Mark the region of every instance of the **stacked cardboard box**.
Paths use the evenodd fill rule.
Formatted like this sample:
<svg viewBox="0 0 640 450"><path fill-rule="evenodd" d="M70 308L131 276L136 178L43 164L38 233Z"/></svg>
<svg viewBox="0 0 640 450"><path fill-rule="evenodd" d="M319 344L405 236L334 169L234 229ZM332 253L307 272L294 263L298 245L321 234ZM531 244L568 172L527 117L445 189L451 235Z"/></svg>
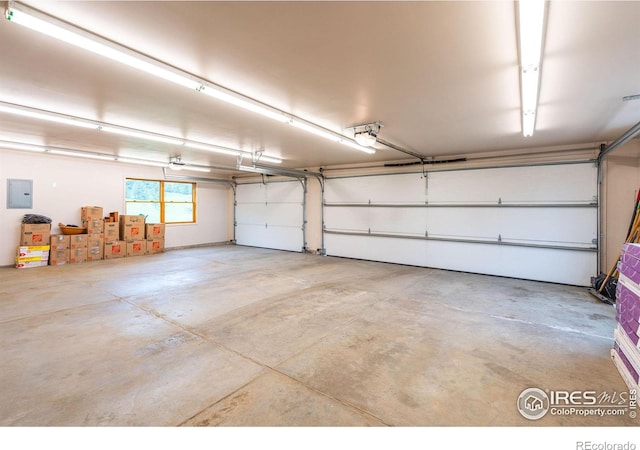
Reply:
<svg viewBox="0 0 640 450"><path fill-rule="evenodd" d="M145 226L145 217L138 215L122 215L120 218L120 239L126 242L126 257L146 255Z"/></svg>
<svg viewBox="0 0 640 450"><path fill-rule="evenodd" d="M50 224L21 224L21 230L20 243L16 253L15 267L20 269L25 268L39 267L48 265L50 246Z"/></svg>
<svg viewBox="0 0 640 450"><path fill-rule="evenodd" d="M617 313L616 317L618 324L614 333L614 347L611 353L613 360L621 375L630 389L638 389L640 378L640 329L639 325L640 319L640 244L625 244L618 264L619 276L616 294L616 307Z"/></svg>
<svg viewBox="0 0 640 450"><path fill-rule="evenodd" d="M104 239L105 223L103 219L103 208L96 206L86 206L81 208L81 214L82 226L87 229L86 248L86 252L84 256L84 261L93 261L103 259L104 251ZM77 251L77 257L79 263L82 255Z"/></svg>
<svg viewBox="0 0 640 450"><path fill-rule="evenodd" d="M72 264L82 263L87 261L88 238L89 234L79 234L77 235L70 235L70 252L69 263Z"/></svg>
<svg viewBox="0 0 640 450"><path fill-rule="evenodd" d="M21 224L21 233L20 246L50 246L50 234L51 224Z"/></svg>
<svg viewBox="0 0 640 450"><path fill-rule="evenodd" d="M89 234L87 241L87 262L93 261L100 260L104 259L104 239L102 234L98 235Z"/></svg>
<svg viewBox="0 0 640 450"><path fill-rule="evenodd" d="M137 256L141 256L146 255L146 240L126 240L126 256L128 257Z"/></svg>
<svg viewBox="0 0 640 450"><path fill-rule="evenodd" d="M26 268L39 267L48 265L50 248L49 244L41 246L20 246L17 250L15 267L21 269Z"/></svg>
<svg viewBox="0 0 640 450"><path fill-rule="evenodd" d="M110 241L119 240L119 224L114 222L105 222L104 225L103 233L105 241Z"/></svg>
<svg viewBox="0 0 640 450"><path fill-rule="evenodd" d="M152 254L159 253L164 251L165 231L165 224L146 224L145 229L145 235L147 243L146 249L148 254Z"/></svg>
<svg viewBox="0 0 640 450"><path fill-rule="evenodd" d="M96 236L97 237L104 237L104 220L100 219L94 219L87 221L83 221L83 227L87 229L87 234Z"/></svg>
<svg viewBox="0 0 640 450"><path fill-rule="evenodd" d="M121 258L126 256L126 242L118 240L111 240L109 241L105 241L104 246L104 253L103 255L104 259L108 259Z"/></svg>
<svg viewBox="0 0 640 450"><path fill-rule="evenodd" d="M81 219L83 223L90 221L97 220L103 220L103 208L96 206L85 206L81 208Z"/></svg>
<svg viewBox="0 0 640 450"><path fill-rule="evenodd" d="M49 257L49 265L61 265L69 263L70 255L70 235L51 235L51 249Z"/></svg>

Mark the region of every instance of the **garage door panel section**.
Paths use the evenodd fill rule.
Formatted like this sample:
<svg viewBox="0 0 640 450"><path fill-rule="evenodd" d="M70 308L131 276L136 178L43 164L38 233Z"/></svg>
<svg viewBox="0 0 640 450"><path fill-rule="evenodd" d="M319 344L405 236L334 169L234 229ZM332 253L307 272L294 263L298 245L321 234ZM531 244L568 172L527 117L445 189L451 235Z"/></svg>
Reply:
<svg viewBox="0 0 640 450"><path fill-rule="evenodd" d="M302 223L302 209L299 204L283 203L269 203L266 208L266 222L271 226L276 226L291 227L301 229Z"/></svg>
<svg viewBox="0 0 640 450"><path fill-rule="evenodd" d="M365 259L578 285L588 285L597 268L596 238L597 234L597 170L593 163L547 165L480 169L408 174L402 174L326 179L325 244L327 254Z"/></svg>
<svg viewBox="0 0 640 450"><path fill-rule="evenodd" d="M286 182L268 183L266 186L268 200L271 202L280 203L295 203L299 205L303 202L303 192L302 185L297 181L293 181L291 182Z"/></svg>
<svg viewBox="0 0 640 450"><path fill-rule="evenodd" d="M385 233L399 233L424 236L426 231L425 224L425 220L427 212L424 208L394 208L369 208L370 212L371 231Z"/></svg>
<svg viewBox="0 0 640 450"><path fill-rule="evenodd" d="M262 184L248 184L244 185L238 185L238 189L236 191L236 200L239 204L254 203L265 203L267 198L266 195L266 185Z"/></svg>
<svg viewBox="0 0 640 450"><path fill-rule="evenodd" d="M238 203L236 210L236 219L238 223L255 225L259 224L263 225L266 223L267 211L267 206L263 203L248 203L244 204Z"/></svg>
<svg viewBox="0 0 640 450"><path fill-rule="evenodd" d="M597 219L597 209L592 207L576 207L566 208L546 207L524 208L499 207L495 208L430 208L427 217L427 227L428 235L436 236L470 237L488 239L501 239L531 242L567 244L591 247L596 236L595 226L576 226L576 224L595 224Z"/></svg>
<svg viewBox="0 0 640 450"><path fill-rule="evenodd" d="M293 251L302 251L304 246L303 215L304 189L299 181L286 182L254 183L238 184L236 188L236 221L235 227L236 244Z"/></svg>
<svg viewBox="0 0 640 450"><path fill-rule="evenodd" d="M439 203L496 203L500 200L504 203L534 202L541 203L554 203L593 202L597 195L597 186L595 182L595 165L589 163L585 164L570 164L508 168L502 168L441 172L429 172L428 177L428 201Z"/></svg>
<svg viewBox="0 0 640 450"><path fill-rule="evenodd" d="M337 207L333 208L325 208L324 215L325 224L331 224L331 229L354 231L364 231L369 228L363 228L370 223L370 208L350 208Z"/></svg>
<svg viewBox="0 0 640 450"><path fill-rule="evenodd" d="M596 254L592 252L569 252L540 248L529 248L501 245L468 244L455 242L445 242L422 240L411 240L387 237L328 234L325 239L325 244L331 256L337 256L457 271L575 285L588 285L590 281L590 273L596 262Z"/></svg>
<svg viewBox="0 0 640 450"><path fill-rule="evenodd" d="M334 178L325 185L325 203L387 203L391 204L398 203L423 203L426 199L426 180L419 174L394 174L381 176L368 176L356 178ZM400 197L399 192L403 193Z"/></svg>

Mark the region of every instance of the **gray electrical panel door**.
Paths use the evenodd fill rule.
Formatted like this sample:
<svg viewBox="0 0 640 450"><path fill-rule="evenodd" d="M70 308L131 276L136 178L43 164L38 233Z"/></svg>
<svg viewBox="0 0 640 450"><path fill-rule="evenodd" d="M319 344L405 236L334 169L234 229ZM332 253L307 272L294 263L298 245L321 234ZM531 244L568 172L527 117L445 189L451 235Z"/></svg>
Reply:
<svg viewBox="0 0 640 450"><path fill-rule="evenodd" d="M32 209L33 205L32 193L33 185L32 180L8 179L7 182L7 209Z"/></svg>

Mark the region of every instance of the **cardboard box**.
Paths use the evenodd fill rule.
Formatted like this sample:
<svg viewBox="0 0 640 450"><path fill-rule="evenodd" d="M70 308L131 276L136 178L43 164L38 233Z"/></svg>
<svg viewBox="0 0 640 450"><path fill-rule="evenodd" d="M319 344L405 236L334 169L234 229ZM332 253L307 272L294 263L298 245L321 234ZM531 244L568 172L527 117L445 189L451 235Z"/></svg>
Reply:
<svg viewBox="0 0 640 450"><path fill-rule="evenodd" d="M35 256L17 256L16 259L16 263L23 262L49 261L49 252L44 253L46 254Z"/></svg>
<svg viewBox="0 0 640 450"><path fill-rule="evenodd" d="M165 239L165 224L162 223L158 224L145 224L145 239Z"/></svg>
<svg viewBox="0 0 640 450"><path fill-rule="evenodd" d="M96 235L89 235L87 243L87 262L91 261L102 260L104 256L104 239L100 237L93 237Z"/></svg>
<svg viewBox="0 0 640 450"><path fill-rule="evenodd" d="M70 249L59 249L50 251L49 264L53 266L68 264L70 259Z"/></svg>
<svg viewBox="0 0 640 450"><path fill-rule="evenodd" d="M15 267L19 269L21 269L39 267L47 266L48 265L48 261L31 261L29 262L16 262Z"/></svg>
<svg viewBox="0 0 640 450"><path fill-rule="evenodd" d="M120 216L120 240L143 240L145 235L144 222L144 216L128 215Z"/></svg>
<svg viewBox="0 0 640 450"><path fill-rule="evenodd" d="M113 241L119 239L119 224L114 222L105 222L104 224L103 233L105 241Z"/></svg>
<svg viewBox="0 0 640 450"><path fill-rule="evenodd" d="M119 217L120 221L118 222L123 223L129 223L144 224L145 222L145 216L141 215L120 215Z"/></svg>
<svg viewBox="0 0 640 450"><path fill-rule="evenodd" d="M70 235L51 235L51 251L58 250L68 250L70 247Z"/></svg>
<svg viewBox="0 0 640 450"><path fill-rule="evenodd" d="M70 238L70 242L69 249L72 250L79 248L87 248L88 234L80 234L76 235L70 235L69 238Z"/></svg>
<svg viewBox="0 0 640 450"><path fill-rule="evenodd" d="M146 255L147 241L143 240L127 240L126 247L126 257L138 256L142 256Z"/></svg>
<svg viewBox="0 0 640 450"><path fill-rule="evenodd" d="M147 244L147 248L146 250L147 254L151 254L160 253L164 251L164 239L148 239L146 240Z"/></svg>
<svg viewBox="0 0 640 450"><path fill-rule="evenodd" d="M92 235L99 235L100 237L104 237L104 220L100 219L95 219L91 220L82 222L82 226L87 229L87 234Z"/></svg>
<svg viewBox="0 0 640 450"><path fill-rule="evenodd" d="M51 224L21 224L21 233L20 246L41 246L50 244L50 232Z"/></svg>
<svg viewBox="0 0 640 450"><path fill-rule="evenodd" d="M48 256L50 250L50 246L20 246L17 250L17 257L39 257L44 255Z"/></svg>
<svg viewBox="0 0 640 450"><path fill-rule="evenodd" d="M104 246L104 250L103 255L104 259L122 258L126 256L126 241L112 240L114 241L105 241Z"/></svg>
<svg viewBox="0 0 640 450"><path fill-rule="evenodd" d="M69 262L70 264L74 264L86 262L87 258L87 249L88 248L85 247L81 248L74 248L69 250L70 254L69 258Z"/></svg>
<svg viewBox="0 0 640 450"><path fill-rule="evenodd" d="M81 219L84 223L86 221L97 220L101 220L103 217L103 208L96 206L85 206L81 208Z"/></svg>

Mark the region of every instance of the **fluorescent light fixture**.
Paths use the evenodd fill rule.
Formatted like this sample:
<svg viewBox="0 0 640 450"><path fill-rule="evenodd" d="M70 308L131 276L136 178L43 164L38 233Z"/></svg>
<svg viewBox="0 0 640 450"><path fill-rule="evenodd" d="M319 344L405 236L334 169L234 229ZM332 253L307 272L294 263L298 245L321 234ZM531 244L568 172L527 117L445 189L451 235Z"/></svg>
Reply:
<svg viewBox="0 0 640 450"><path fill-rule="evenodd" d="M16 115L59 123L86 128L96 129L98 127L94 123L80 119L45 111L41 111L31 108L0 102L0 112Z"/></svg>
<svg viewBox="0 0 640 450"><path fill-rule="evenodd" d="M357 143L347 139L344 139L339 142L342 144L348 146L360 151L370 154L374 154L376 150L367 147L363 147L362 145L357 144Z"/></svg>
<svg viewBox="0 0 640 450"><path fill-rule="evenodd" d="M150 141L159 142L172 145L181 146L234 156L242 155L248 157L252 157L251 153L219 146L192 141L164 135L152 132L113 125L49 111L41 110L21 105L17 105L0 101L0 112L23 116L53 122L62 123L73 126L77 126L141 139ZM262 160L275 163L283 163L280 158L263 155Z"/></svg>
<svg viewBox="0 0 640 450"><path fill-rule="evenodd" d="M100 126L99 129L101 131L132 137L159 142L175 145L182 146L185 141L175 138L161 135L154 133L111 126Z"/></svg>
<svg viewBox="0 0 640 450"><path fill-rule="evenodd" d="M116 161L124 163L164 168L169 167L169 163L131 158L121 157L114 155L110 155L83 151L58 148L52 148L41 145L29 144L3 140L0 140L0 148L4 148L12 150L47 153L57 155L111 161ZM210 169L196 166L182 166L187 170L192 170L204 172L210 172Z"/></svg>
<svg viewBox="0 0 640 450"><path fill-rule="evenodd" d="M546 0L518 0L519 12L519 19L520 41L521 63L522 67L535 66L539 65L541 58L542 46L544 27Z"/></svg>
<svg viewBox="0 0 640 450"><path fill-rule="evenodd" d="M161 167L165 168L170 165L167 163L154 161L150 161L131 158L121 157L117 157L117 161L124 163L142 165L154 167Z"/></svg>
<svg viewBox="0 0 640 450"><path fill-rule="evenodd" d="M59 155L78 157L92 159L104 160L111 161L116 161L116 155L110 156L101 154L81 152L47 148L45 151L52 154Z"/></svg>
<svg viewBox="0 0 640 450"><path fill-rule="evenodd" d="M184 146L190 148L225 154L236 156L244 153L237 150L230 149L223 147L206 144L195 142L189 141L185 141Z"/></svg>
<svg viewBox="0 0 640 450"><path fill-rule="evenodd" d="M295 127L303 130L310 133L335 142L339 142L342 138L342 137L332 133L328 131L313 125L308 124L295 119L291 119L288 123Z"/></svg>
<svg viewBox="0 0 640 450"><path fill-rule="evenodd" d="M149 57L53 17L14 1L9 1L9 6L6 11L6 17L9 21L17 23L36 31L100 55L171 82L199 92L277 121L284 123L289 123L305 131L348 146L370 154L376 151L357 144L341 134L327 130L319 125L297 118L283 111L244 95L202 79L162 62Z"/></svg>
<svg viewBox="0 0 640 450"><path fill-rule="evenodd" d="M180 171L184 170L186 171L207 172L212 171L208 168L189 165L183 164L185 165L183 165L171 163L169 165L169 169Z"/></svg>
<svg viewBox="0 0 640 450"><path fill-rule="evenodd" d="M9 141L0 140L0 148L4 148L9 149L25 151L39 152L43 152L47 149L44 146L31 144L13 142Z"/></svg>
<svg viewBox="0 0 640 450"><path fill-rule="evenodd" d="M8 20L49 36L108 58L182 86L195 90L201 88L201 82L195 78L187 76L179 71L159 62L117 44L26 6L16 2L10 1L5 15Z"/></svg>
<svg viewBox="0 0 640 450"><path fill-rule="evenodd" d="M533 134L534 127L535 123L535 112L531 112L529 113L525 113L523 116L523 134L525 137L530 136Z"/></svg>
<svg viewBox="0 0 640 450"><path fill-rule="evenodd" d="M205 82L206 83L200 91L207 95L218 99L250 111L260 114L264 116L280 122L287 122L291 119L282 112L276 109L257 101L241 95L229 91L224 88Z"/></svg>
<svg viewBox="0 0 640 450"><path fill-rule="evenodd" d="M521 80L521 101L523 132L524 137L533 135L537 108L541 66L541 59L545 21L546 0L519 0L518 5L520 52Z"/></svg>
<svg viewBox="0 0 640 450"><path fill-rule="evenodd" d="M324 138L331 141L343 144L366 153L372 154L376 151L370 148L364 147L344 136L332 132L321 127L294 119L291 119L288 123L295 127Z"/></svg>

